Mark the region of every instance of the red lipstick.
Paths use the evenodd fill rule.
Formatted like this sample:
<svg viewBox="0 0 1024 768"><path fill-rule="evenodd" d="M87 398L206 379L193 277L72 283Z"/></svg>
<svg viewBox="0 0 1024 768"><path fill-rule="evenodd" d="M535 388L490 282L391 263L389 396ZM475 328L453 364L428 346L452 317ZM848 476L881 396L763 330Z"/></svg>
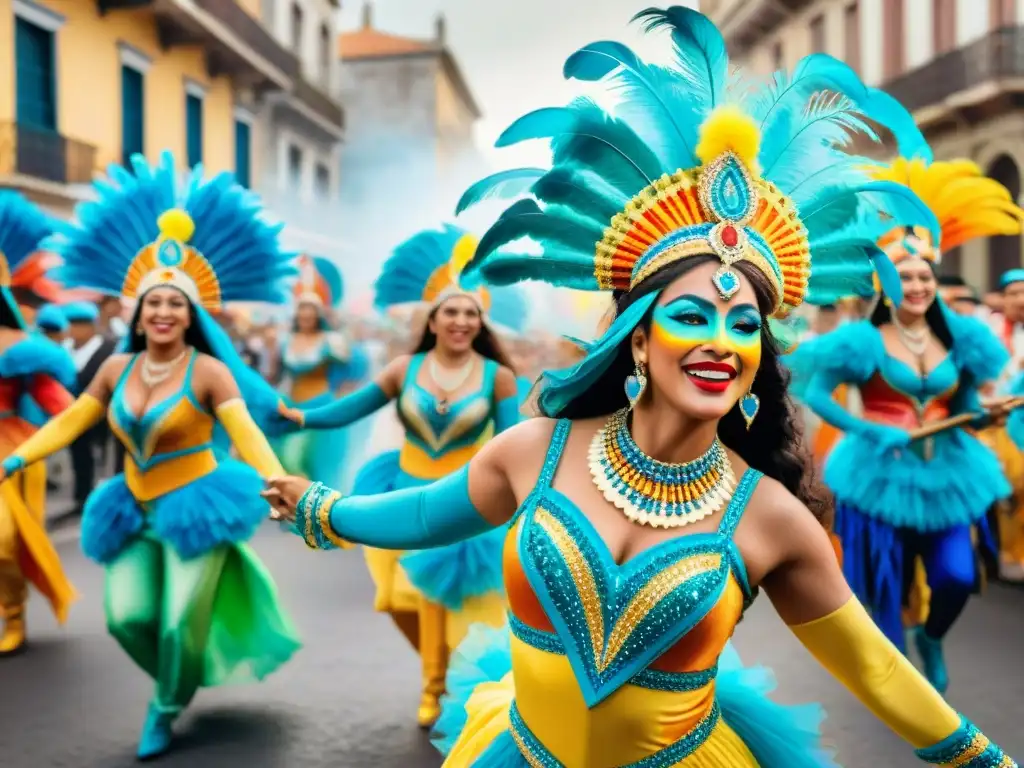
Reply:
<svg viewBox="0 0 1024 768"><path fill-rule="evenodd" d="M687 375L688 379L700 390L714 394L720 394L726 391L733 380L738 374L737 370L730 364L706 361L681 366L683 370Z"/></svg>

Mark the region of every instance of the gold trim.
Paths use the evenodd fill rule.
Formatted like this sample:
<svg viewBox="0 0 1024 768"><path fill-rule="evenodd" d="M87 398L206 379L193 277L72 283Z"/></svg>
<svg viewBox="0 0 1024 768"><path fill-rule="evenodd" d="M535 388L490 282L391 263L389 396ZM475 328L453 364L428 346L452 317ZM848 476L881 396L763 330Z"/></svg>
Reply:
<svg viewBox="0 0 1024 768"><path fill-rule="evenodd" d="M342 494L336 491L332 491L327 498L319 507L317 511L317 521L324 538L337 548L342 549L349 549L353 547L353 544L340 537L333 528L330 521L330 514L335 504L342 499Z"/></svg>

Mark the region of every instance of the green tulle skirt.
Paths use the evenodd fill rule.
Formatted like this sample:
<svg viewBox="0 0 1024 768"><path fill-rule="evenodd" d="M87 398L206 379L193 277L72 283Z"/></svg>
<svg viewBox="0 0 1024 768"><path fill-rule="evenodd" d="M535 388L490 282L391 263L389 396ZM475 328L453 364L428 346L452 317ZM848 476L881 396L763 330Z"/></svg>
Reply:
<svg viewBox="0 0 1024 768"><path fill-rule="evenodd" d="M295 629L281 607L274 582L253 551L245 544L222 545L198 557L184 561L169 544L147 531L131 541L107 567L105 600L108 629L131 658L156 682L155 704L164 711L178 712L188 704L199 687L260 680L285 663L300 646Z"/></svg>

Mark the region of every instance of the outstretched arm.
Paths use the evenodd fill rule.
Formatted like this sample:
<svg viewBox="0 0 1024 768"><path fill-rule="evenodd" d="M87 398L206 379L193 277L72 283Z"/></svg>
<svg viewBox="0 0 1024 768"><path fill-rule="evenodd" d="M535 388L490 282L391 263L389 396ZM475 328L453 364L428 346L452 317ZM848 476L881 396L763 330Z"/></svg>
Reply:
<svg viewBox="0 0 1024 768"><path fill-rule="evenodd" d="M30 393L39 405L49 414L54 415L52 419L4 460L0 466L0 479L42 460L68 446L103 419L112 389L112 385L125 365L125 356L116 356L107 360L97 373L87 391L69 404L70 397L64 388L51 378L39 376L34 378L30 387Z"/></svg>
<svg viewBox="0 0 1024 768"><path fill-rule="evenodd" d="M347 426L377 411L398 395L409 361L408 355L393 360L381 373L377 379L326 405L303 412L301 427L308 429L334 429Z"/></svg>
<svg viewBox="0 0 1024 768"><path fill-rule="evenodd" d="M203 357L198 368L203 380L209 387L208 397L218 420L224 428L243 461L251 466L264 478L281 475L284 470L264 435L253 419L227 366L214 358Z"/></svg>
<svg viewBox="0 0 1024 768"><path fill-rule="evenodd" d="M826 532L800 503L791 497L775 521L788 520L786 537L777 537L784 547L779 564L762 583L780 614L803 645L842 684L895 733L911 744L923 761L939 765L953 764L976 768L991 768L1017 765L956 712L879 630L857 599L852 594L840 570Z"/></svg>
<svg viewBox="0 0 1024 768"><path fill-rule="evenodd" d="M516 438L514 429L490 441L466 467L429 485L376 495L342 498L340 493L318 483L309 485L295 478L271 480L266 496L285 519L294 520L296 529L311 547L324 549L345 548L354 544L397 550L433 548L464 540L506 523L515 512L517 501L511 486L503 457L515 453L511 448Z"/></svg>
<svg viewBox="0 0 1024 768"><path fill-rule="evenodd" d="M849 383L833 372L826 370L814 374L804 393L805 404L818 416L831 425L847 433L872 436L883 448L896 448L906 446L910 441L910 434L905 430L885 424L873 422L854 416L833 398L833 394L839 385Z"/></svg>

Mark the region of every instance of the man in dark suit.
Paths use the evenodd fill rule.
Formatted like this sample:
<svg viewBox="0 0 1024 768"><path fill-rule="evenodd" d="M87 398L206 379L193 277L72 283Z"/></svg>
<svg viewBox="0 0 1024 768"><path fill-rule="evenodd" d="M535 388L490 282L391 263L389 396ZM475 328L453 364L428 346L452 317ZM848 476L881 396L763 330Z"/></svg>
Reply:
<svg viewBox="0 0 1024 768"><path fill-rule="evenodd" d="M87 302L81 302L65 306L64 313L68 321L66 346L74 361L77 372L77 394L85 391L103 364L116 350L118 340L102 335L99 323L100 315L97 305ZM83 435L70 446L74 477L74 501L80 512L86 499L98 480L97 453L105 458L108 454L106 449L112 437L104 420Z"/></svg>

